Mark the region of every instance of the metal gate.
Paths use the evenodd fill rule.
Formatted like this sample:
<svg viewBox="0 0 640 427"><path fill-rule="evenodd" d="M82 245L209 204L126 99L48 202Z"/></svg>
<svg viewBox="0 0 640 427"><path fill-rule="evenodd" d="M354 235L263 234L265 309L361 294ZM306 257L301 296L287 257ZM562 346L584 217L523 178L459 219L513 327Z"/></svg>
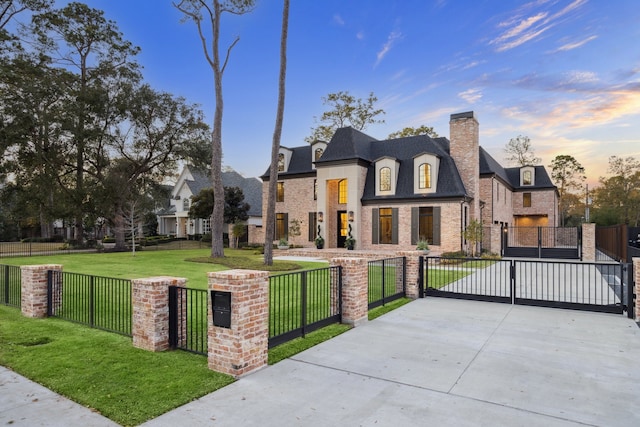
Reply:
<svg viewBox="0 0 640 427"><path fill-rule="evenodd" d="M543 258L568 259L581 259L581 227L505 227L503 230L503 240L502 244L503 256L510 257Z"/></svg>
<svg viewBox="0 0 640 427"><path fill-rule="evenodd" d="M523 305L531 305L622 314L624 310L632 318L634 305L632 264L560 262L512 260L452 259L435 257L421 259L423 273L420 287L421 295L490 301Z"/></svg>
<svg viewBox="0 0 640 427"><path fill-rule="evenodd" d="M172 349L180 349L199 354L208 355L208 332L207 317L208 313L207 298L207 290L195 289L173 286L169 286L169 344Z"/></svg>

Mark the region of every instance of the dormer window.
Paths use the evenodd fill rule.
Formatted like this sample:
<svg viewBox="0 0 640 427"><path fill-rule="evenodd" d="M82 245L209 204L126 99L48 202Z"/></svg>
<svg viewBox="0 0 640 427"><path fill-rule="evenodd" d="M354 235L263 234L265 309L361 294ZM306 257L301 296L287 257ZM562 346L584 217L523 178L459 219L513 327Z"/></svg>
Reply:
<svg viewBox="0 0 640 427"><path fill-rule="evenodd" d="M317 148L314 153L314 159L315 161L319 160L322 156L324 151L322 148Z"/></svg>
<svg viewBox="0 0 640 427"><path fill-rule="evenodd" d="M278 164L277 168L278 172L283 172L285 169L285 157L283 153L279 153L278 156Z"/></svg>
<svg viewBox="0 0 640 427"><path fill-rule="evenodd" d="M529 170L523 172L523 185L531 185L532 183L532 176L531 171L527 171Z"/></svg>
<svg viewBox="0 0 640 427"><path fill-rule="evenodd" d="M185 198L183 201L183 211L188 211L190 208L190 200L189 198Z"/></svg>
<svg viewBox="0 0 640 427"><path fill-rule="evenodd" d="M523 186L531 186L535 185L535 170L533 166L525 166L520 169L520 185Z"/></svg>
<svg viewBox="0 0 640 427"><path fill-rule="evenodd" d="M424 163L419 166L419 182L418 187L421 189L427 189L431 188L431 165L428 163Z"/></svg>
<svg viewBox="0 0 640 427"><path fill-rule="evenodd" d="M380 169L379 176L379 190L382 191L390 191L391 189L391 169L388 167L384 167Z"/></svg>

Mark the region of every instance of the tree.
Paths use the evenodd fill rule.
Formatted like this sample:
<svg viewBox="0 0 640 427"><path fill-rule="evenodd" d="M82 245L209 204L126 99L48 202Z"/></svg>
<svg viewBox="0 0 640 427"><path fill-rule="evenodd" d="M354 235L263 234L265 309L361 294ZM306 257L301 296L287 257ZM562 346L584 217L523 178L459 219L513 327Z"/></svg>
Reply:
<svg viewBox="0 0 640 427"><path fill-rule="evenodd" d="M464 239L469 242L470 254L472 256L476 256L478 252L477 249L477 244L482 241L483 237L483 227L479 220L473 219L464 230L463 235Z"/></svg>
<svg viewBox="0 0 640 427"><path fill-rule="evenodd" d="M63 8L33 16L31 31L36 35L39 52L42 56L51 55L53 60L64 68L76 71L75 79L70 86L69 96L75 101L67 106L66 126L71 130L70 153L73 158L64 174L74 176L74 186L69 195L74 207L74 219L75 239L81 241L84 233L83 221L86 213L91 210L91 190L86 176L99 174L99 168L103 166L104 145L107 141L106 129L118 118L115 100L124 82L139 81L139 65L131 60L140 50L124 39L114 22L106 20L102 11L90 8L85 4L73 2Z"/></svg>
<svg viewBox="0 0 640 427"><path fill-rule="evenodd" d="M412 127L406 127L399 131L394 132L388 135L388 139L394 139L422 135L426 135L432 138L437 138L438 136L433 127L429 127L425 125L422 125L416 128Z"/></svg>
<svg viewBox="0 0 640 427"><path fill-rule="evenodd" d="M558 188L559 194L559 205L561 217L561 225L565 227L565 218L569 208L567 201L567 194L573 191L580 191L586 178L584 167L573 157L569 155L558 155L551 161L551 175L553 180Z"/></svg>
<svg viewBox="0 0 640 427"><path fill-rule="evenodd" d="M510 163L519 166L525 166L536 165L540 163L541 159L535 156L529 137L520 135L518 137L512 138L506 146L504 150L506 154L505 160Z"/></svg>
<svg viewBox="0 0 640 427"><path fill-rule="evenodd" d="M228 47L223 61L220 60L220 34L221 18L223 13L229 13L237 15L242 15L251 11L255 5L255 0L214 0L210 2L203 0L181 0L175 7L183 13L186 19L191 20L196 24L204 53L206 59L212 69L214 77L215 107L213 129L211 139L212 152L211 161L211 171L213 191L216 199L220 201L224 200L224 191L222 183L222 130L223 108L222 78L232 49L240 41L238 36ZM224 223L223 212L224 206L221 202L213 206L211 233L212 237L211 257L224 257L223 238L223 227ZM207 45L207 39L203 26L205 16L210 26L210 46Z"/></svg>
<svg viewBox="0 0 640 427"><path fill-rule="evenodd" d="M0 42L12 39L6 29L9 23L15 19L17 15L28 10L35 12L48 10L53 4L54 0L0 0Z"/></svg>
<svg viewBox="0 0 640 427"><path fill-rule="evenodd" d="M322 98L323 104L331 106L330 110L324 112L320 118L320 122L323 123L312 129L312 135L304 139L310 143L318 140L329 141L337 129L346 126L350 126L357 130L362 131L366 129L368 125L378 123L384 123L384 119L377 119L378 115L385 114L384 110L375 108L375 103L379 100L372 91L365 101L350 95L348 91L341 91L336 93L331 93Z"/></svg>
<svg viewBox="0 0 640 427"><path fill-rule="evenodd" d="M245 221L249 218L247 213L251 206L244 201L244 195L242 189L238 187L224 187L225 193L224 220L226 224L233 224L240 221ZM215 199L213 189L209 188L200 191L197 195L193 196L189 212L189 217L206 219L211 217L211 213L215 203Z"/></svg>
<svg viewBox="0 0 640 427"><path fill-rule="evenodd" d="M609 177L599 177L600 186L594 190L594 207L596 211L593 218L608 218L608 222L615 218L615 222L629 224L636 226L640 225L640 162L632 157L624 158L612 155L609 159L608 173L613 175Z"/></svg>

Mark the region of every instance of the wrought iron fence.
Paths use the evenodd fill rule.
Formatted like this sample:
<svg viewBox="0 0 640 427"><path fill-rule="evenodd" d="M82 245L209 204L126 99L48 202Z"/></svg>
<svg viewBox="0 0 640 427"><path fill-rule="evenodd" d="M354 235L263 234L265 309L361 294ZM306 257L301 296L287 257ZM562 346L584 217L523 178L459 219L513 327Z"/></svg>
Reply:
<svg viewBox="0 0 640 427"><path fill-rule="evenodd" d="M369 261L368 264L368 305L369 309L376 307L405 296L406 292L406 258L401 257Z"/></svg>
<svg viewBox="0 0 640 427"><path fill-rule="evenodd" d="M27 241L25 242L0 242L0 258L7 257L24 257L44 255L50 255L67 254L71 253L71 248L66 244L62 242L35 242Z"/></svg>
<svg viewBox="0 0 640 427"><path fill-rule="evenodd" d="M175 286L170 286L169 291L169 343L171 348L180 349L191 352L204 355L208 355L208 295L206 290L187 288Z"/></svg>
<svg viewBox="0 0 640 427"><path fill-rule="evenodd" d="M269 279L269 348L273 347L298 337L303 337L308 333L312 331L341 320L341 294L342 282L340 265L324 268L272 276Z"/></svg>
<svg viewBox="0 0 640 427"><path fill-rule="evenodd" d="M48 274L48 315L83 324L95 328L118 333L127 336L131 336L132 312L132 291L131 280L125 279L104 277L50 270Z"/></svg>
<svg viewBox="0 0 640 427"><path fill-rule="evenodd" d="M0 302L2 304L19 308L21 307L21 270L19 266L4 265L0 265Z"/></svg>

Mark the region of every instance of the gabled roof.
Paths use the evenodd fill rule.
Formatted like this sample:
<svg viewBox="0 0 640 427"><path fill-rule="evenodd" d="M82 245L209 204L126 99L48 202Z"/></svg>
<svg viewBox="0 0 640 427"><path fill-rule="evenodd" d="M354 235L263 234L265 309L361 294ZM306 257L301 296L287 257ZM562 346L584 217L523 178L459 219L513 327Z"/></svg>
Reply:
<svg viewBox="0 0 640 427"><path fill-rule="evenodd" d="M234 170L222 171L222 183L224 187L238 187L242 189L244 197L244 201L250 205L249 211L247 212L249 216L262 216L262 182L256 178L245 178ZM203 189L211 188L211 179L209 173L191 168L191 174L194 180L186 180L185 183L191 191L193 195L197 195Z"/></svg>
<svg viewBox="0 0 640 427"><path fill-rule="evenodd" d="M521 167L504 168L480 146L480 176L495 175L499 177L514 190L533 189L543 189L556 188L549 176L544 166L535 166L535 185L520 186L520 173Z"/></svg>
<svg viewBox="0 0 640 427"><path fill-rule="evenodd" d="M487 151L480 147L479 155L480 161L480 176L487 175L496 175L500 177L505 183L511 184L509 177L506 171Z"/></svg>

